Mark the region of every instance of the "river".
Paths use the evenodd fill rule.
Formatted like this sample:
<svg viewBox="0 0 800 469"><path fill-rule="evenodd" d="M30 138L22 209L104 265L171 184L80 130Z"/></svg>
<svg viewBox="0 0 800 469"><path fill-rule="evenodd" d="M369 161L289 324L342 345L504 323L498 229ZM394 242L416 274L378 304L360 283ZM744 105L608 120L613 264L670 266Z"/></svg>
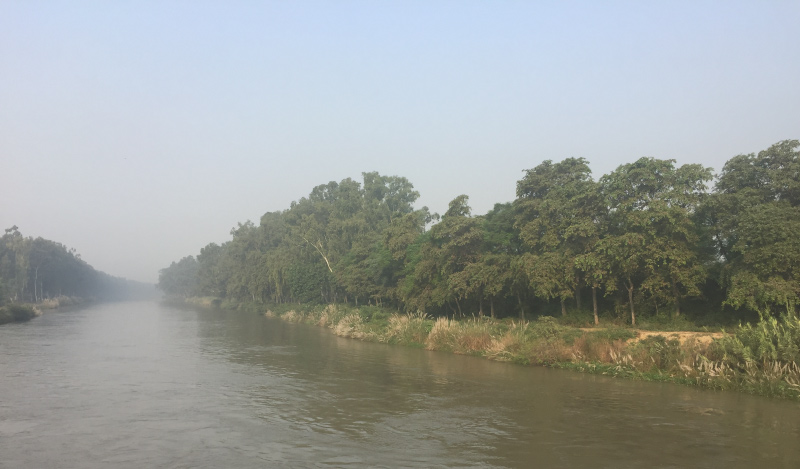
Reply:
<svg viewBox="0 0 800 469"><path fill-rule="evenodd" d="M153 302L99 304L79 310L48 313L29 322L0 326L0 468L81 468L452 467L739 468L800 466L800 407L798 403L656 383L637 382L535 367L525 367L475 358L338 338L323 328L293 324L244 313L176 308Z"/></svg>

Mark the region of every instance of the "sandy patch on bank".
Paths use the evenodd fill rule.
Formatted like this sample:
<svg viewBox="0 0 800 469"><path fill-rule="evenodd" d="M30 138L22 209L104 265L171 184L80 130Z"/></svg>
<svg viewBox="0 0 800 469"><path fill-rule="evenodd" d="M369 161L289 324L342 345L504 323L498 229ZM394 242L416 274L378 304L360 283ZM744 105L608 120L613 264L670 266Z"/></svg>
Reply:
<svg viewBox="0 0 800 469"><path fill-rule="evenodd" d="M713 340L722 338L724 334L721 332L704 332L682 331L654 331L634 330L637 336L627 342L634 343L640 340L653 336L664 336L667 340L676 339L682 344L691 339L693 339L699 343L709 345ZM602 330L601 328L579 328L583 331L589 332L593 331Z"/></svg>
<svg viewBox="0 0 800 469"><path fill-rule="evenodd" d="M656 331L648 331L636 330L637 338L630 340L633 342L644 339L648 337L661 335L669 340L676 339L682 344L691 339L693 339L699 343L704 344L710 344L713 340L723 338L723 332L701 332L679 331L674 332Z"/></svg>

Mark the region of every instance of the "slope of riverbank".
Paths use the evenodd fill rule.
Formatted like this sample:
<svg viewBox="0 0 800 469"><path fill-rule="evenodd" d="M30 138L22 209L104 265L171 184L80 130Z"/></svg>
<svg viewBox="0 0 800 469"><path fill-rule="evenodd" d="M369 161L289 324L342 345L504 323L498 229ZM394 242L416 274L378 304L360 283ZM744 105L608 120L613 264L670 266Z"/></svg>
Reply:
<svg viewBox="0 0 800 469"><path fill-rule="evenodd" d="M800 400L800 319L765 320L753 326L740 326L730 333L675 331L643 331L625 327L581 328L561 325L556 318L545 316L534 321L498 320L484 317L458 320L446 318L435 319L420 313L400 315L376 307L354 308L338 305L288 308L285 304L266 309L264 305L227 303L208 298L196 298L186 301L195 305L249 311L290 322L311 324L328 328L338 336L484 357L488 359L530 365L541 365L633 379L671 382L713 389L730 390Z"/></svg>
<svg viewBox="0 0 800 469"><path fill-rule="evenodd" d="M42 314L41 310L32 305L24 304L9 304L4 306L0 307L0 325L15 322L22 322L27 321L37 316Z"/></svg>
<svg viewBox="0 0 800 469"><path fill-rule="evenodd" d="M0 325L15 322L22 322L27 321L37 316L42 315L44 311L51 310L68 308L80 306L85 304L89 301L83 298L66 296L57 296L59 297L50 298L34 304L22 303L11 303L4 306L0 307Z"/></svg>

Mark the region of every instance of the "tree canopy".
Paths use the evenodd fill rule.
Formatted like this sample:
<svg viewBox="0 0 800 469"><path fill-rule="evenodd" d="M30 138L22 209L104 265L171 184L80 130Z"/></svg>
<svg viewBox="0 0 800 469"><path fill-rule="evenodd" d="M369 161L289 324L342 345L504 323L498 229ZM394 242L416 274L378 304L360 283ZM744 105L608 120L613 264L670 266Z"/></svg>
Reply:
<svg viewBox="0 0 800 469"><path fill-rule="evenodd" d="M794 314L800 297L800 242L795 234L800 228L800 165L797 140L785 140L757 154L733 156L715 179L710 169L697 164L676 165L675 161L644 157L595 179L585 158L546 160L522 174L514 201L497 205L485 215L473 215L467 194L456 196L442 216L413 207L419 195L407 179L365 171L360 182L349 178L320 185L284 211L265 213L258 226L248 221L232 230L230 242L206 245L196 257L188 256L162 270L159 285L168 295L205 295L257 302L346 302L356 304L389 304L396 308L438 315L504 315L589 313L626 314L633 324L639 315L682 314L688 311L752 311L767 315ZM16 277L12 265L37 265L36 249L27 257L0 262L9 279ZM591 310L581 298L591 292ZM7 234L9 247L19 241Z"/></svg>

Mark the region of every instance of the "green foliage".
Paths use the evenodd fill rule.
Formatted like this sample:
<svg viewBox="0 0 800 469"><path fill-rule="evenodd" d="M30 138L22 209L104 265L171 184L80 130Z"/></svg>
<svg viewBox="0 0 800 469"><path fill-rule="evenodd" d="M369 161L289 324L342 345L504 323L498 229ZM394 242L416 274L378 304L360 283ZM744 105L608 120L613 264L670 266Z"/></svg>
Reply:
<svg viewBox="0 0 800 469"><path fill-rule="evenodd" d="M643 352L651 360L653 369L669 369L675 364L681 362L685 354L684 350L677 339L668 339L660 334L654 336L650 336L639 341L635 344L634 351Z"/></svg>
<svg viewBox="0 0 800 469"><path fill-rule="evenodd" d="M800 257L800 237L796 236L800 228L800 140L785 140L757 154L739 155L726 162L718 181L715 193L702 213L718 254L725 262L721 271L721 284L729 289L726 303L736 308L747 308L759 311L763 315L793 313L800 298L800 273L797 268Z"/></svg>
<svg viewBox="0 0 800 469"><path fill-rule="evenodd" d="M529 336L533 339L542 339L550 342L560 340L570 343L581 334L577 329L570 327L561 325L556 318L548 316L542 316L535 321L530 323L528 330Z"/></svg>
<svg viewBox="0 0 800 469"><path fill-rule="evenodd" d="M197 262L193 256L187 256L177 262L174 262L167 268L160 270L159 275L158 288L168 295L186 298L198 292L196 286L198 267Z"/></svg>
<svg viewBox="0 0 800 469"><path fill-rule="evenodd" d="M323 266L318 264L298 264L289 268L287 272L287 279L289 284L292 297L300 302L316 304L324 302L324 294L328 287L328 275Z"/></svg>
<svg viewBox="0 0 800 469"><path fill-rule="evenodd" d="M206 245L194 259L191 255L162 270L161 288L173 296L199 295L259 303L333 303L356 306L386 305L400 311L423 311L432 317L529 317L562 312L562 324L584 325L627 315L630 323L658 329L694 329L686 317L701 323L726 323L718 317L739 307L738 319L756 311L765 316L794 313L800 297L800 236L800 181L797 140L782 141L757 155L739 155L728 161L711 194L707 191L711 170L698 165L675 166L675 161L643 157L595 180L585 158L568 158L558 162L547 160L524 172L513 203L498 204L484 216L473 214L466 193L453 198L442 218L425 208L413 209L419 195L407 179L365 171L360 182L349 178L318 185L284 211L264 213L258 225L248 221L232 229L230 242ZM30 272L48 270L47 263L37 263L41 249L23 249L27 242L12 231L3 238L6 249L0 252L0 272L10 299L20 290L31 296ZM586 305L589 292L593 307Z"/></svg>
<svg viewBox="0 0 800 469"><path fill-rule="evenodd" d="M730 365L742 368L749 363L760 365L771 362L776 362L784 364L800 363L800 320L796 317L784 317L779 319L775 318L767 318L754 325L748 324L739 326L735 331L734 335L727 336L716 342L712 352L718 357Z"/></svg>
<svg viewBox="0 0 800 469"><path fill-rule="evenodd" d="M22 322L27 321L36 316L36 314L32 306L21 304L9 304L0 308L0 324L3 324L11 322Z"/></svg>
<svg viewBox="0 0 800 469"><path fill-rule="evenodd" d="M602 188L610 211L608 231L598 245L597 249L610 267L612 273L606 286L609 292L620 286L627 290L632 322L636 324L634 294L637 289L658 303L670 299L674 302L676 313L680 313L680 301L685 296L696 296L700 294L700 287L705 281L706 275L698 249L699 230L693 219L693 214L701 204L705 196L706 182L711 179L711 170L698 165L685 165L679 168L674 168L674 160L660 160L652 158L642 158L634 163L620 166L617 170L601 179Z"/></svg>
<svg viewBox="0 0 800 469"><path fill-rule="evenodd" d="M7 228L0 240L0 301L38 303L52 298L69 296L73 297L105 299L126 299L132 296L150 296L152 286L113 277L95 269L80 258L76 251L56 242L40 238L24 237L16 226Z"/></svg>

